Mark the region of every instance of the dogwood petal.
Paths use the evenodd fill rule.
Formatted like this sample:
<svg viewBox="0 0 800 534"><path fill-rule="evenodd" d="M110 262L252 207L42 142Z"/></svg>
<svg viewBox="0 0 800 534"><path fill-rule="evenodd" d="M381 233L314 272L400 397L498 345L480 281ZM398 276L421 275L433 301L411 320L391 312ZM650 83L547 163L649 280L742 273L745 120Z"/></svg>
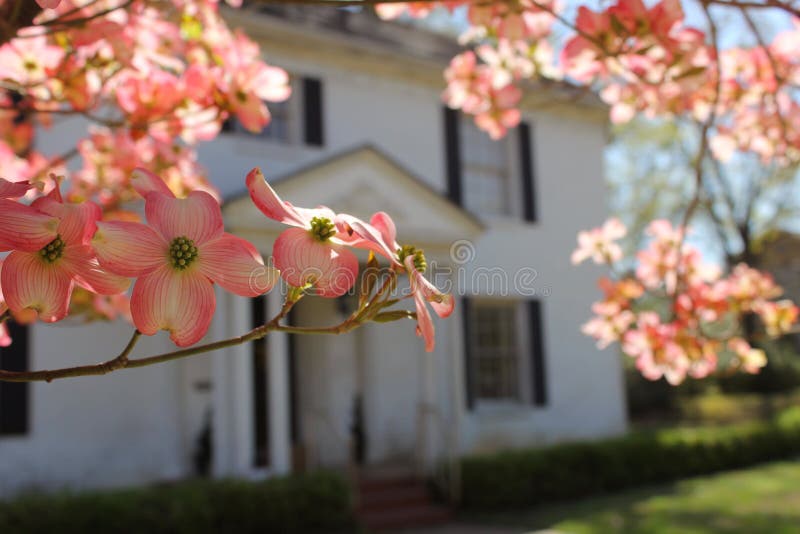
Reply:
<svg viewBox="0 0 800 534"><path fill-rule="evenodd" d="M14 251L5 259L0 277L0 284L2 284L7 305L14 314L28 315L28 309L38 313L39 319L45 322L53 322L63 319L68 313L69 300L73 286L73 282L69 274L59 262L51 264L45 263L37 253Z"/></svg>
<svg viewBox="0 0 800 534"><path fill-rule="evenodd" d="M198 269L209 278L227 290L242 296L254 297L270 291L279 278L279 272L271 266L265 266L260 255L253 245L247 241L231 234L225 233L221 237L206 243L198 249Z"/></svg>
<svg viewBox="0 0 800 534"><path fill-rule="evenodd" d="M0 178L0 198L10 199L13 198L18 198L25 195L26 192L33 187L29 182L13 182Z"/></svg>
<svg viewBox="0 0 800 534"><path fill-rule="evenodd" d="M425 345L426 352L432 352L435 347L435 329L431 315L427 308L425 300L419 292L415 292L414 295L417 317L417 324L416 331L417 335L423 338Z"/></svg>
<svg viewBox="0 0 800 534"><path fill-rule="evenodd" d="M57 7L61 2L61 0L36 0L38 5L44 9L53 9Z"/></svg>
<svg viewBox="0 0 800 534"><path fill-rule="evenodd" d="M311 218L306 219L296 208L289 203L282 200L267 182L259 168L255 168L248 173L246 180L246 184L253 202L267 217L287 225L301 227L307 227Z"/></svg>
<svg viewBox="0 0 800 534"><path fill-rule="evenodd" d="M111 272L123 276L136 277L148 274L161 265L167 264L169 244L156 232L146 225L139 223L119 221L97 222L98 229L92 241L92 246L101 265Z"/></svg>
<svg viewBox="0 0 800 534"><path fill-rule="evenodd" d="M345 294L352 288L355 283L358 276L359 263L357 257L349 250L341 246L335 246L331 257L332 261L331 266L316 283L316 291L317 295L327 298L335 298Z"/></svg>
<svg viewBox="0 0 800 534"><path fill-rule="evenodd" d="M291 228L284 231L274 243L273 254L275 265L281 272L281 276L292 286L301 287L309 283L316 287L320 295L326 297L334 297L342 295L354 285L358 270L358 261L354 254L342 246L331 243L324 243L317 240L307 231L299 228Z"/></svg>
<svg viewBox="0 0 800 534"><path fill-rule="evenodd" d="M383 212L377 212L370 218L370 224L380 232L385 243L395 250L399 247L396 240L397 234L395 223L387 213Z"/></svg>
<svg viewBox="0 0 800 534"><path fill-rule="evenodd" d="M96 223L101 217L101 211L98 205L91 202L75 203L62 203L59 193L56 197L51 194L34 201L31 206L49 215L59 218L59 222L57 232L65 243L72 244L88 244L96 230ZM54 193L59 191L55 188Z"/></svg>
<svg viewBox="0 0 800 534"><path fill-rule="evenodd" d="M414 266L413 256L408 256L405 260L405 265L410 277L412 290L415 294L420 294L432 307L439 317L446 318L454 311L455 303L453 296L440 291L423 276Z"/></svg>
<svg viewBox="0 0 800 534"><path fill-rule="evenodd" d="M194 269L177 271L166 265L138 279L134 286L131 298L131 312L134 324L141 333L151 336L160 330L169 330L172 341L179 346L189 346L199 341L208 330L215 308L215 298L213 286L206 276Z"/></svg>
<svg viewBox="0 0 800 534"><path fill-rule="evenodd" d="M0 199L0 250L18 249L32 252L40 249L56 237L59 220L36 209L7 199Z"/></svg>
<svg viewBox="0 0 800 534"><path fill-rule="evenodd" d="M5 323L0 323L0 347L7 347L11 345L12 339L9 334Z"/></svg>
<svg viewBox="0 0 800 534"><path fill-rule="evenodd" d="M193 191L186 198L180 199L153 192L148 194L146 198L145 211L148 223L168 242L177 237L186 237L193 240L198 247L206 242L219 237L223 234L224 225L219 204L211 195L203 191Z"/></svg>
<svg viewBox="0 0 800 534"><path fill-rule="evenodd" d="M131 185L142 197L146 198L149 193L154 192L160 193L169 197L174 197L174 195L166 183L162 178L143 168L136 168L131 174Z"/></svg>
<svg viewBox="0 0 800 534"><path fill-rule="evenodd" d="M370 250L385 257L391 261L397 263L397 247L395 242L386 240L382 232L377 228L353 216L345 214L340 214L336 216L337 235L344 244L354 247L363 249Z"/></svg>
<svg viewBox="0 0 800 534"><path fill-rule="evenodd" d="M87 245L69 245L64 249L63 265L78 285L92 292L104 295L114 295L124 292L130 286L130 279L114 274L102 269L91 247Z"/></svg>

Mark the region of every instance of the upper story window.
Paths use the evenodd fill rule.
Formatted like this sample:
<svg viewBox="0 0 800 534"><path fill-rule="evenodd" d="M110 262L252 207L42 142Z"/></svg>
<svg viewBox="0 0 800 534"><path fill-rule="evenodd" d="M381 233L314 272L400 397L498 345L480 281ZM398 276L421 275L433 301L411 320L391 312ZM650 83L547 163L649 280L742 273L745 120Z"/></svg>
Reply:
<svg viewBox="0 0 800 534"><path fill-rule="evenodd" d="M291 144L297 142L298 137L295 131L297 127L296 121L297 111L292 109L297 107L292 97L282 102L266 102L271 118L267 126L257 133L252 132L244 127L235 117L231 117L224 130L236 133L287 144Z"/></svg>
<svg viewBox="0 0 800 534"><path fill-rule="evenodd" d="M493 140L472 121L466 117L461 122L460 135L463 206L478 215L512 215L511 204L511 156L508 137L497 140Z"/></svg>
<svg viewBox="0 0 800 534"><path fill-rule="evenodd" d="M266 102L271 116L269 124L258 133L251 132L245 128L233 117L229 118L223 125L223 131L240 134L272 142L293 145L322 146L324 138L323 131L323 107L322 84L320 79L293 76L290 82L292 89L292 94L287 100L280 102Z"/></svg>
<svg viewBox="0 0 800 534"><path fill-rule="evenodd" d="M452 200L478 215L489 217L517 217L528 222L538 221L535 176L534 145L531 124L523 122L503 138L495 141L475 125L472 117L463 115L459 111L444 107L444 124L448 195Z"/></svg>

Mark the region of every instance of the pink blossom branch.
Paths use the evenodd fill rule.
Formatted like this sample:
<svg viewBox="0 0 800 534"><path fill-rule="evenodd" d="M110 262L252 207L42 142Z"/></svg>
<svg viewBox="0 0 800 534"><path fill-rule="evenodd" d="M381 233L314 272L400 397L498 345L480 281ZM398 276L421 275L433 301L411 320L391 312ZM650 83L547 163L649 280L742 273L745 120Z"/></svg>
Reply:
<svg viewBox="0 0 800 534"><path fill-rule="evenodd" d="M717 57L714 70L715 84L714 97L710 107L709 114L701 124L700 139L700 146L693 166L695 181L695 191L682 219L681 224L682 231L677 245L677 265L680 266L683 253L683 246L688 232L686 231L689 221L700 204L703 191L703 165L709 149L709 133L716 119L717 111L722 91L722 75L720 62ZM702 8L709 27L709 31L714 47L719 50L719 38L717 26L711 14L708 3L701 3ZM684 280L679 274L673 295L674 299L680 294Z"/></svg>
<svg viewBox="0 0 800 534"><path fill-rule="evenodd" d="M126 0L119 5L111 7L92 14L85 17L75 18L65 20L62 18L54 19L37 24L36 26L41 26L46 28L44 31L21 34L14 35L14 39L21 39L34 38L46 35L49 35L60 32L70 27L83 25L90 21L104 16L121 9L125 9L131 6L135 0Z"/></svg>
<svg viewBox="0 0 800 534"><path fill-rule="evenodd" d="M134 359L128 358L140 336L139 332L135 331L127 345L118 356L102 363L48 370L26 371L14 371L0 370L0 381L13 382L49 382L59 379L86 376L104 375L118 370L143 367L175 360L239 345L266 337L271 332L280 332L296 334L340 334L348 332L368 321L382 319L376 316L381 309L396 302L386 298L396 281L396 273L392 270L380 288L364 305L339 324L325 327L308 327L284 325L279 324L302 296L302 292L292 292L287 297L280 311L270 321L239 336L155 355ZM386 320L415 319L417 314L411 312L399 312ZM9 312L5 312L0 318L0 323L9 317Z"/></svg>
<svg viewBox="0 0 800 534"><path fill-rule="evenodd" d="M797 17L800 17L800 9L779 0L767 0L764 2L760 2L745 0L705 0L705 3L718 5L728 7L754 9L779 9L784 11Z"/></svg>

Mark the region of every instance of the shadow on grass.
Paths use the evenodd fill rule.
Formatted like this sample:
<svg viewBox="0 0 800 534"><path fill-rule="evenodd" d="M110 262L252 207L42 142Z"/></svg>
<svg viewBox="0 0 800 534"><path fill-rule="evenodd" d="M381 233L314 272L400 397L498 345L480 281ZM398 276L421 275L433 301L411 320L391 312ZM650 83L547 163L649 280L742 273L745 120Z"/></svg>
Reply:
<svg viewBox="0 0 800 534"><path fill-rule="evenodd" d="M530 509L488 513L463 513L462 519L477 523L520 527L525 531L549 529L577 534L614 533L690 533L705 534L800 533L800 462L780 462L746 470L736 471L612 495L542 506Z"/></svg>

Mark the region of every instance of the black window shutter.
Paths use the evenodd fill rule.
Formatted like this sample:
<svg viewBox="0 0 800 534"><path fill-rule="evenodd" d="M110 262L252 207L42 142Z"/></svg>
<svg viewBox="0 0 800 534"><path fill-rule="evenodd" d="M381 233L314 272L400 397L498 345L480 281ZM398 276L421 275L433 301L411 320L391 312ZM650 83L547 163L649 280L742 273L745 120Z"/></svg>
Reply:
<svg viewBox="0 0 800 534"><path fill-rule="evenodd" d="M324 138L323 106L322 97L322 80L314 78L303 78L302 82L303 92L304 126L304 140L307 145L316 146L324 146Z"/></svg>
<svg viewBox="0 0 800 534"><path fill-rule="evenodd" d="M254 466L259 467L269 466L270 455L269 408L269 384L267 338L262 338L251 342L252 368L253 385L252 390L253 410L254 448ZM267 318L266 299L263 295L251 299L251 327L255 328L264 324Z"/></svg>
<svg viewBox="0 0 800 534"><path fill-rule="evenodd" d="M0 382L0 435L23 435L28 433L29 427L29 383L22 383ZM13 341L11 346L0 348L0 368L11 371L27 371L29 364L29 348L28 327L9 321L6 324Z"/></svg>
<svg viewBox="0 0 800 534"><path fill-rule="evenodd" d="M472 330L472 315L470 298L462 297L460 304L462 310L463 332L464 356L464 381L466 405L467 410L473 410L475 403L475 388L474 383L475 377L474 362L472 350L473 341Z"/></svg>
<svg viewBox="0 0 800 534"><path fill-rule="evenodd" d="M461 162L459 128L460 116L460 112L445 106L443 109L445 153L446 162L447 184L447 195L454 203L461 205L463 199L461 181Z"/></svg>
<svg viewBox="0 0 800 534"><path fill-rule="evenodd" d="M545 406L547 403L547 388L546 371L544 349L542 303L538 300L530 300L528 303L528 315L529 325L531 369L532 401L535 406Z"/></svg>
<svg viewBox="0 0 800 534"><path fill-rule="evenodd" d="M525 221L532 222L537 222L536 195L536 183L534 153L533 141L534 143L533 129L530 123L526 122L521 122L517 128L518 134L520 162L520 167L522 183L523 203L523 213Z"/></svg>
<svg viewBox="0 0 800 534"><path fill-rule="evenodd" d="M225 133L229 133L234 131L234 122L237 119L232 115L225 120L223 122L221 126L221 132Z"/></svg>

